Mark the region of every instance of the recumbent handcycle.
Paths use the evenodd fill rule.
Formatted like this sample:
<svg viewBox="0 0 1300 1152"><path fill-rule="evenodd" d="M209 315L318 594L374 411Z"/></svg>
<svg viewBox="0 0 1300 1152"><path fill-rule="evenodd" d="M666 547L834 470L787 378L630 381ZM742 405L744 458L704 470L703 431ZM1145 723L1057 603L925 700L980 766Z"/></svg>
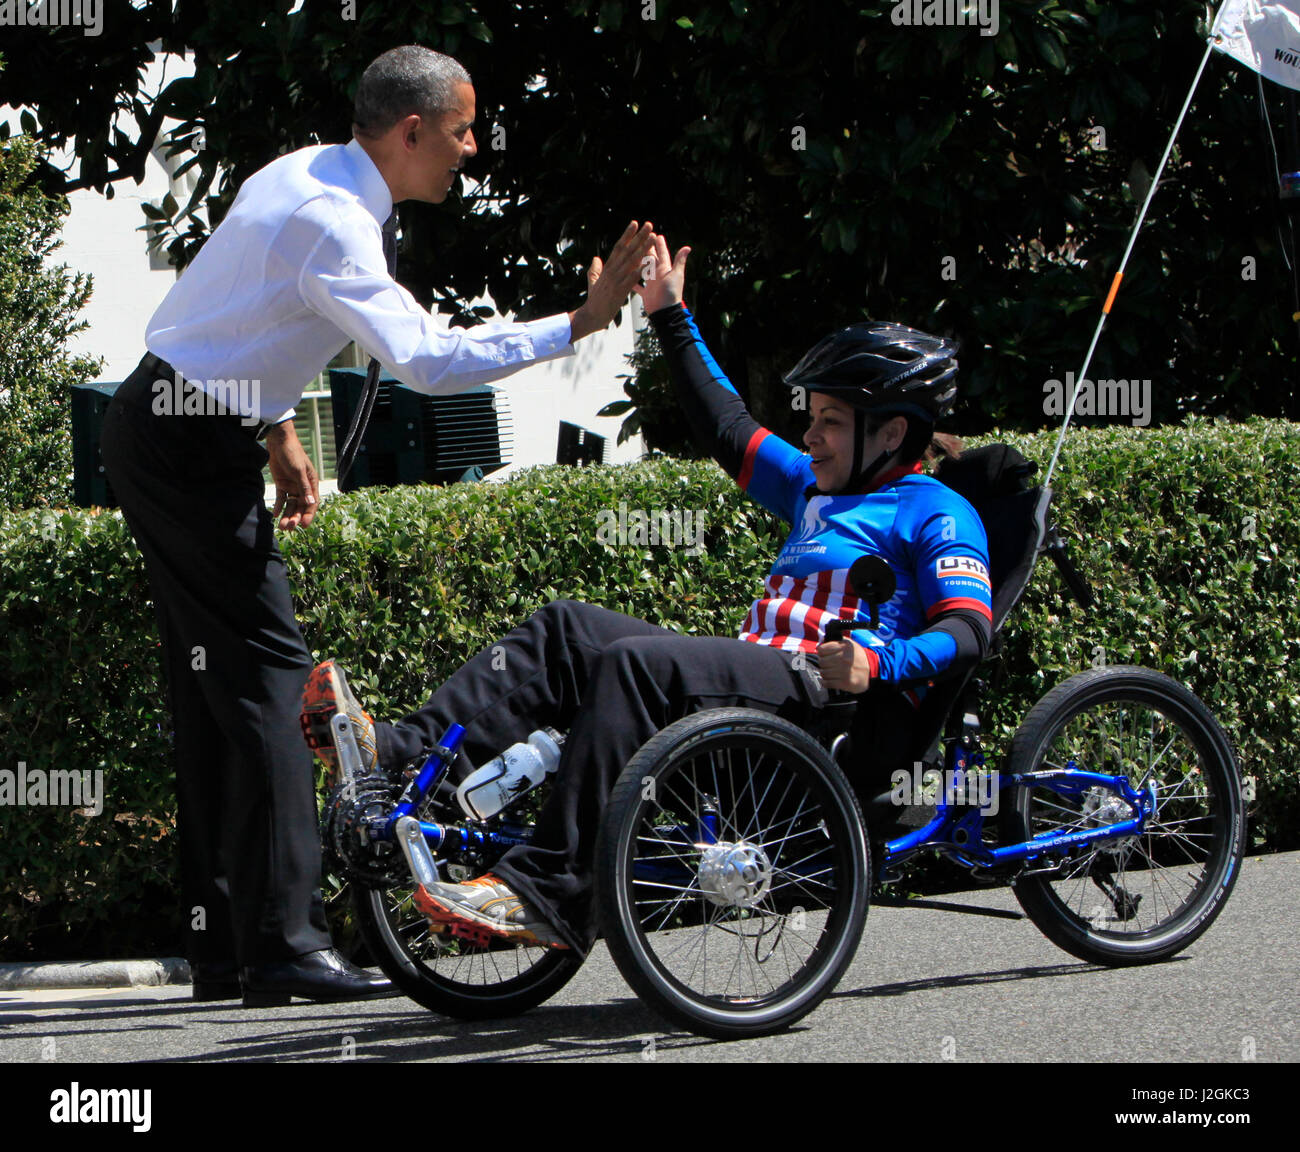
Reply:
<svg viewBox="0 0 1300 1152"><path fill-rule="evenodd" d="M727 707L688 715L651 738L628 763L608 800L596 848L596 901L600 930L621 973L642 999L679 1026L712 1037L733 1038L773 1033L803 1017L834 989L856 952L872 895L872 862L888 882L902 863L928 850L967 868L981 882L1010 882L1024 912L1049 939L1083 961L1126 966L1168 959L1201 935L1221 910L1237 876L1244 849L1245 813L1239 770L1230 740L1203 703L1185 687L1161 673L1135 666L1107 666L1075 674L1036 702L1014 734L1004 772L989 770L979 744L979 670L930 687L901 758L915 785L860 795L863 781L899 780L879 762L888 743L853 738L853 697L830 703L816 732L760 711ZM404 993L434 1011L466 1020L514 1015L547 1000L575 974L581 962L569 951L433 932L411 899L416 883L471 878L531 836L532 828L507 811L482 822L465 819L448 776L464 733L457 724L405 777L363 776L349 727L335 717L342 780L323 808L322 837L330 870L350 882L358 928L374 959ZM1005 445L990 445L941 464L934 475L971 501L989 532L994 648L1041 555L1050 555L1081 604L1091 600L1048 517L1051 489L1029 483L1035 466ZM876 606L893 594L889 572L859 561L849 575L856 595Z"/></svg>

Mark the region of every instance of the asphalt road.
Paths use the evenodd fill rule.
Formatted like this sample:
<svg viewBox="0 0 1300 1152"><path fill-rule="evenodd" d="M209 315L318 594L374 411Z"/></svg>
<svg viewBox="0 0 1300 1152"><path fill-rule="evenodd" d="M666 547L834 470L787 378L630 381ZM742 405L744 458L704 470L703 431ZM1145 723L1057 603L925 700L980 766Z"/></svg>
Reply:
<svg viewBox="0 0 1300 1152"><path fill-rule="evenodd" d="M440 1017L402 997L352 1006L304 1004L247 1012L234 1003L195 1005L187 987L0 993L0 1063L340 1061L376 1062L541 1061L694 1063L719 1061L1198 1062L1224 1064L1293 1062L1300 1058L1299 853L1247 859L1233 896L1210 931L1172 962L1139 968L1103 969L1084 964L1053 946L1030 923L926 909L872 907L857 958L835 992L813 1013L783 1035L722 1043L686 1034L664 1023L636 1000L601 946L575 978L547 1004L513 1020L468 1024ZM1009 890L995 889L946 898L960 904L1016 909Z"/></svg>

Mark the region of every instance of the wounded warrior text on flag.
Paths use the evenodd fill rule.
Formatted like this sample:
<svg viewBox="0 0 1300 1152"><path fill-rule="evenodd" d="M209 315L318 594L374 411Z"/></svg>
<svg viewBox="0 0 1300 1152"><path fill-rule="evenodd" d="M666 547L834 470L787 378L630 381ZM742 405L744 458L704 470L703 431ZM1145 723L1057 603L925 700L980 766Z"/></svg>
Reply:
<svg viewBox="0 0 1300 1152"><path fill-rule="evenodd" d="M1270 80L1294 89L1300 89L1300 0L1285 0L1273 3L1262 3L1258 0L1224 0L1211 31L1215 48Z"/></svg>

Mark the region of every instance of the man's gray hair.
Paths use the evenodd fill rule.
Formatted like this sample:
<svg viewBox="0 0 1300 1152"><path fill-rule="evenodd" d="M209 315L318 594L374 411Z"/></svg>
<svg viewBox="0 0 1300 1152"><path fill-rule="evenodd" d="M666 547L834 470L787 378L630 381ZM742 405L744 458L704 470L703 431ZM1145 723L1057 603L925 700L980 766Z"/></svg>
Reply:
<svg viewBox="0 0 1300 1152"><path fill-rule="evenodd" d="M452 57L417 45L406 45L388 51L372 62L363 73L354 101L353 129L355 134L373 138L381 135L400 120L413 113L430 118L454 108L453 94L457 85L471 82L467 70Z"/></svg>

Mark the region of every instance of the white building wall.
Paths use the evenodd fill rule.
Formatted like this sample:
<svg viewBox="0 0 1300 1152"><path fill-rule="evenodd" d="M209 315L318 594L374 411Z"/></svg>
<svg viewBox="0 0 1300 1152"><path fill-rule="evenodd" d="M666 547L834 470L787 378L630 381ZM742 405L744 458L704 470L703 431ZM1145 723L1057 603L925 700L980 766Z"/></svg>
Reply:
<svg viewBox="0 0 1300 1152"><path fill-rule="evenodd" d="M495 386L506 391L513 416L515 453L513 466L493 474L499 478L527 465L554 462L561 419L606 437L605 462L623 462L637 459L645 452L639 434L621 446L616 445L618 431L624 417L596 417L598 410L608 403L627 398L618 376L630 370L624 357L633 350L633 313L642 324L640 302L635 300L624 309L619 325L578 342L575 355L525 369Z"/></svg>
<svg viewBox="0 0 1300 1152"><path fill-rule="evenodd" d="M145 325L174 282L176 273L165 263L165 256L152 258L146 246L148 234L134 230L146 220L140 204L160 201L171 188L169 175L153 155L147 160L145 181L139 186L130 181L118 182L112 201L92 190L78 190L69 195L70 211L61 233L64 243L54 258L79 272L90 273L94 290L82 317L91 326L70 341L73 350L105 359L97 381L122 381L134 369L144 352Z"/></svg>

